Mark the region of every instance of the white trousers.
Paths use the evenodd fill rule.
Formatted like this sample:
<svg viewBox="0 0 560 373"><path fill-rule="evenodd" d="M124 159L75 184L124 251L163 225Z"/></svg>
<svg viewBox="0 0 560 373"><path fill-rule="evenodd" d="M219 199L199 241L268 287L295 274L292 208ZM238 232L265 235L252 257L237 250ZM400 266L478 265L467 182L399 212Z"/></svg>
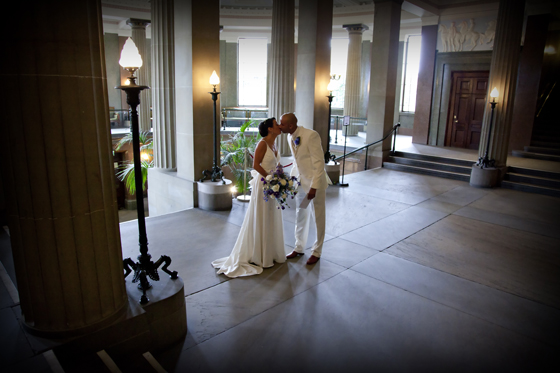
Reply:
<svg viewBox="0 0 560 373"><path fill-rule="evenodd" d="M325 203L326 197L326 190L324 189L316 191L316 196L309 204L306 209L300 209L299 207L303 199L307 198L307 194L301 188L300 191L296 196L296 220L295 235L296 241L294 250L299 253L303 253L307 242L311 217L313 214L315 222L317 234L317 239L313 245L311 254L317 257L321 256L325 235L326 213Z"/></svg>

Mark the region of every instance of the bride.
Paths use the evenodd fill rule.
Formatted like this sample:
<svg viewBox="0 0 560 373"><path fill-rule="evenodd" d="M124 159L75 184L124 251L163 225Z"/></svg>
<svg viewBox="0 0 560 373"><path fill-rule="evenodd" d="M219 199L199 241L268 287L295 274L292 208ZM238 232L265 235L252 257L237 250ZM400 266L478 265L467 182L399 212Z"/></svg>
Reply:
<svg viewBox="0 0 560 373"><path fill-rule="evenodd" d="M261 179L275 171L280 159L275 143L276 137L282 133L275 118L269 118L259 124L259 133L263 138L256 147L254 158L251 184L252 190L249 205L241 229L234 247L230 255L212 262L212 266L219 269L217 274L223 274L232 278L262 274L263 268L273 267L274 262L281 263L285 262L285 249L283 235L283 226L281 210L277 208L276 202L272 199L265 201L263 191L263 183Z"/></svg>

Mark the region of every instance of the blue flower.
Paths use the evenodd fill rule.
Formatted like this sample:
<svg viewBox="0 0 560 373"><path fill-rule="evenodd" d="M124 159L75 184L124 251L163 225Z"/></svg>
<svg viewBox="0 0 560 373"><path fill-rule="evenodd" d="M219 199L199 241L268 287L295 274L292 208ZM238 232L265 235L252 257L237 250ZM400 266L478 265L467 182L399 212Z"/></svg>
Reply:
<svg viewBox="0 0 560 373"><path fill-rule="evenodd" d="M301 139L299 135L294 141L294 144L297 146L301 145L300 144Z"/></svg>

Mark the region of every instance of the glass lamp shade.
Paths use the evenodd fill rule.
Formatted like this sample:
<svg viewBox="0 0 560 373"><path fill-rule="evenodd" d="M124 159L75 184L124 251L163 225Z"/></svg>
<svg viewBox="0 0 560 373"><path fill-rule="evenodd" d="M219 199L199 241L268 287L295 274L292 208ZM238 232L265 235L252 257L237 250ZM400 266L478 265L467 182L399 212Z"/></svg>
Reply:
<svg viewBox="0 0 560 373"><path fill-rule="evenodd" d="M328 85L327 88L328 91L331 92L336 89L336 87L334 81L331 80Z"/></svg>
<svg viewBox="0 0 560 373"><path fill-rule="evenodd" d="M214 86L220 84L220 81L218 76L215 70L214 70L210 78L209 83Z"/></svg>
<svg viewBox="0 0 560 373"><path fill-rule="evenodd" d="M490 94L490 98L491 97L494 99L498 97L499 95L497 88L498 87L494 87Z"/></svg>
<svg viewBox="0 0 560 373"><path fill-rule="evenodd" d="M139 53L138 49L131 38L129 37L126 41L123 48L121 53L121 57L118 63L124 68L140 68L142 65L142 59Z"/></svg>

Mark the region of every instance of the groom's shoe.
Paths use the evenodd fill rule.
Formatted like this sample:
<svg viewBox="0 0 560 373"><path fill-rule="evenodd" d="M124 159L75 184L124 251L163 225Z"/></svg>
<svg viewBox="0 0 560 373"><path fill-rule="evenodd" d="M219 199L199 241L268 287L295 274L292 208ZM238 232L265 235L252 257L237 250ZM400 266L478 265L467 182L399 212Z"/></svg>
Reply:
<svg viewBox="0 0 560 373"><path fill-rule="evenodd" d="M320 258L313 255L311 255L308 260L307 263L307 265L312 265L318 262Z"/></svg>
<svg viewBox="0 0 560 373"><path fill-rule="evenodd" d="M295 251L293 251L285 257L288 259L290 259L295 258L295 257L304 255L304 253L300 253L294 250Z"/></svg>

